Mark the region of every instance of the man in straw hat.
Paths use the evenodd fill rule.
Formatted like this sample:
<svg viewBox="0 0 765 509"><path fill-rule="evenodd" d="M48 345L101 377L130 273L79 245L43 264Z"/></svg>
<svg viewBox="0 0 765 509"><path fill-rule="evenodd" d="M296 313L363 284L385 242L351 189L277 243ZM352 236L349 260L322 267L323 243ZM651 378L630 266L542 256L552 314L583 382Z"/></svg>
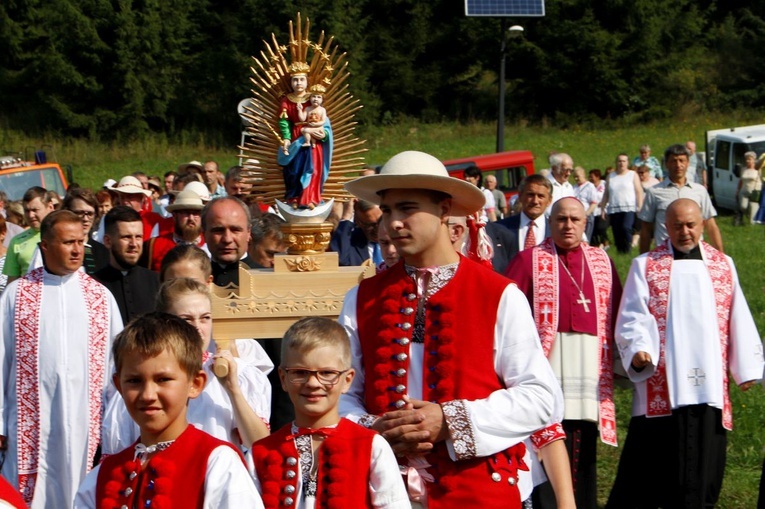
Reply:
<svg viewBox="0 0 765 509"><path fill-rule="evenodd" d="M150 201L152 192L144 188L140 180L133 176L125 176L115 185L106 189L115 193L119 202L115 205L125 205L139 212L144 226L144 239L150 238L153 227L162 219L160 215L152 211ZM97 240L103 240L103 219L102 219Z"/></svg>
<svg viewBox="0 0 765 509"><path fill-rule="evenodd" d="M196 192L191 183L176 195L174 202L166 208L172 214L173 230L145 241L147 245L144 262L152 271L159 272L162 260L167 253L177 245L186 244L193 244L201 248L206 245L202 234L201 211L204 206L203 198Z"/></svg>
<svg viewBox="0 0 765 509"><path fill-rule="evenodd" d="M563 408L560 389L542 351L526 298L510 281L456 253L450 241L448 222L449 216L467 216L482 208L485 196L477 187L449 176L442 163L428 154L408 150L391 158L377 175L362 177L346 184L346 188L359 198L379 204L383 212L382 222L403 261L348 292L339 320L350 334L357 377L341 401L341 413L382 433L400 457L415 507L442 508L467 507L494 507L501 500L505 507L521 507L521 500L528 495L530 481L523 458L527 451L522 441L554 419L553 408Z"/></svg>

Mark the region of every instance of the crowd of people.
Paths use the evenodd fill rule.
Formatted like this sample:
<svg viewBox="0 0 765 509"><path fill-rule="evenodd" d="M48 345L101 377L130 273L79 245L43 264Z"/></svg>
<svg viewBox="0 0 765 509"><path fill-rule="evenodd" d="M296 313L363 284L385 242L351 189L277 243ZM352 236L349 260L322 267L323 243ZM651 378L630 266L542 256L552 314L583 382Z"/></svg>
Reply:
<svg viewBox="0 0 765 509"><path fill-rule="evenodd" d="M450 176L440 160L422 152L404 151L345 185L355 199L336 206L331 246L342 265L375 264L378 273L349 290L337 320L302 317L280 338L215 342L209 284L238 286L240 265L267 270L286 249L278 215L249 190L237 165L223 174L214 161L187 163L157 179L137 171L92 191L73 184L63 198L35 186L22 196L23 223L5 206L0 225L5 250L0 265L7 282L0 295L3 479L0 494L17 507L119 508L124 507L313 507L437 508L472 507L597 508L597 441L618 446L613 386L618 379L634 385L632 414L608 508L714 507L722 486L728 430L732 429L731 383L745 390L764 377L763 347L731 258L726 256L700 163L688 144L669 146L660 164L645 145L630 166L628 154L618 154L614 171L584 170L566 153L551 154L549 171L525 176L515 203L507 201L494 176L469 167L463 181ZM618 251L641 250L623 283L606 251L609 222Z"/></svg>

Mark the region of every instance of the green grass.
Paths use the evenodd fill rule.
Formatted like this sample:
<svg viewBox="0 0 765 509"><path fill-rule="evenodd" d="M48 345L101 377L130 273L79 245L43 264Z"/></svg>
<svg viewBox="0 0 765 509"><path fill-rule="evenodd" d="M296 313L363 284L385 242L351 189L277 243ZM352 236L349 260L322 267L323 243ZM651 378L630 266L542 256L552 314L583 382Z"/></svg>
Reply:
<svg viewBox="0 0 765 509"><path fill-rule="evenodd" d="M624 126L608 121L597 127L576 127L564 130L548 127L507 126L505 146L509 149L528 149L534 153L536 168L547 168L546 155L552 150L571 153L575 163L589 169L612 165L617 154L625 150L632 158L641 144L649 143L658 157L669 144L693 139L703 151L704 130L758 123L757 111L745 115L698 117L648 125ZM127 144L90 143L82 140L32 139L7 131L0 131L0 150L19 150L26 146L54 145L58 162L73 165L76 181L87 187L98 188L108 178L118 178L139 169L151 175L159 175L191 160L216 159L223 169L237 163L237 139L231 140L230 147L212 147L193 139L174 143L160 136L144 141ZM765 439L762 429L765 416L765 399L760 385L745 393L733 388L731 392L734 409L734 431L730 433L726 475L719 508L755 508ZM426 151L442 159L446 159L494 152L496 126L487 124L422 124L414 123L403 126L385 126L366 133L369 164L380 164L399 151L413 149ZM733 227L732 215L718 217L727 255L733 256L745 295L761 333L765 330L765 226ZM599 450L599 486L601 503L605 503L615 475L620 449L600 445ZM631 393L617 388L616 395L620 445L624 443L631 405ZM611 251L622 279L626 276L631 257ZM651 472L646 472L646 489L650 489Z"/></svg>

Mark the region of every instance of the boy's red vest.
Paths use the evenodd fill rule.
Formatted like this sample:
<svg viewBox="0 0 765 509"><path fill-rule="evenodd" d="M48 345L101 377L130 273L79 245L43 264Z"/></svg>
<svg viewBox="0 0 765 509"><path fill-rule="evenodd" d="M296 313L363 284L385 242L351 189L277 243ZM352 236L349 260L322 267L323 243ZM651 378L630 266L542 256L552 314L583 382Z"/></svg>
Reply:
<svg viewBox="0 0 765 509"><path fill-rule="evenodd" d="M372 508L369 490L372 442L376 433L346 419L342 419L334 431L324 440L319 451L319 461L317 478L316 509L324 509L345 507L352 508ZM261 482L263 503L266 509L294 507L297 499L297 482L301 474L295 442L291 434L291 423L272 434L255 443L252 450L254 462L258 478Z"/></svg>
<svg viewBox="0 0 765 509"><path fill-rule="evenodd" d="M226 445L236 450L230 443L222 441L189 425L170 447L155 454L142 469L139 459L134 460L134 445L117 454L107 457L101 464L97 479L96 498L99 509L119 509L123 507L149 507L153 509L192 508L202 508L205 496L205 482L208 459L213 450L222 445ZM146 505L150 499L150 505Z"/></svg>
<svg viewBox="0 0 765 509"><path fill-rule="evenodd" d="M427 301L424 344L425 355L422 393L424 400L440 403L456 400L475 400L487 398L492 392L505 388L494 370L494 330L501 296L511 281L462 256L454 278ZM405 394L409 364L408 354L419 300L413 280L406 273L402 261L393 267L372 278L362 281L359 287L356 313L364 366L366 408L369 413L379 415L396 409ZM436 480L427 484L429 509L465 507L495 507L500 500L505 508L520 507L520 497L516 481L518 469L528 470L522 460L525 450L523 443L489 457L475 457L454 462L450 459L445 443L441 442L425 457L432 466L428 470Z"/></svg>

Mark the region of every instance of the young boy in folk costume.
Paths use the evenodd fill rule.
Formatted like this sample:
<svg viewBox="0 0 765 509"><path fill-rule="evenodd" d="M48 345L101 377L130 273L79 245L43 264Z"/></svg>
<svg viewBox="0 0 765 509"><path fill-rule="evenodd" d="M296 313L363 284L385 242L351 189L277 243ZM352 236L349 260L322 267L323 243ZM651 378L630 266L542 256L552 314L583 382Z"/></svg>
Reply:
<svg viewBox="0 0 765 509"><path fill-rule="evenodd" d="M314 317L299 320L287 331L283 340L281 366L279 370L282 386L289 394L295 408L295 421L252 446L256 470L256 480L267 508L287 507L301 509L326 508L410 508L409 502L393 452L381 436L338 416L338 401L341 394L347 391L354 376L350 356L350 347L345 330L338 323L326 318Z"/></svg>
<svg viewBox="0 0 765 509"><path fill-rule="evenodd" d="M241 455L232 445L208 435L189 424L186 418L188 400L200 396L207 377L201 366L202 341L196 329L180 318L165 313L152 313L134 320L116 339L113 348L116 372L112 378L125 403L131 416L140 428L140 438L134 445L108 458L85 479L76 496L74 507L107 509L128 507L173 508L221 508L262 507L262 502L248 473Z"/></svg>

